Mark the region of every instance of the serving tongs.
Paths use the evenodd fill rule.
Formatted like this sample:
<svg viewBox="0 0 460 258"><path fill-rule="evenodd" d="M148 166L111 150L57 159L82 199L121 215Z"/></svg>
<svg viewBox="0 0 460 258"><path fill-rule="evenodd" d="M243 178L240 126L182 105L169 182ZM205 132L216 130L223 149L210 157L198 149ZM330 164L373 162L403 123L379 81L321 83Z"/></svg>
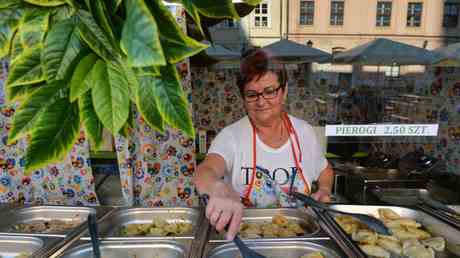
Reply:
<svg viewBox="0 0 460 258"><path fill-rule="evenodd" d="M311 197L297 192L293 192L292 195L293 196L305 204L319 209L323 211L326 211L348 215L357 219L368 226L370 228L380 234L385 235L391 235L390 230L385 226L383 222L378 219L368 215L355 213L346 212L330 208L326 205L317 201Z"/></svg>
<svg viewBox="0 0 460 258"><path fill-rule="evenodd" d="M441 210L441 211L446 213L457 218L460 218L460 214L458 212L451 208L446 205L445 204L433 199L428 196L422 196L424 195L420 196L419 197L420 202L427 205L432 208L436 210Z"/></svg>
<svg viewBox="0 0 460 258"><path fill-rule="evenodd" d="M243 242L239 236L238 232L234 237L233 242L238 248L242 256L242 258L267 258L266 256L262 255L255 251L251 249ZM203 204L207 205L209 198L210 197L206 194L202 194L204 195L201 195L201 199L203 203Z"/></svg>
<svg viewBox="0 0 460 258"><path fill-rule="evenodd" d="M97 226L97 222L96 215L91 213L91 214L88 215L88 219L87 219L89 231L91 239L93 253L93 257L96 258L101 258L100 245L99 240L99 236Z"/></svg>

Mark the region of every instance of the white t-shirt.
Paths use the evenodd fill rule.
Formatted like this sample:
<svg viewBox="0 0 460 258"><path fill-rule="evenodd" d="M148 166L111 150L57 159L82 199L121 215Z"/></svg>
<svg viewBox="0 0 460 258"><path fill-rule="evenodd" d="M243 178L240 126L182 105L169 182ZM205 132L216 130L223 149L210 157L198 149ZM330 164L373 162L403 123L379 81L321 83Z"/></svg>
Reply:
<svg viewBox="0 0 460 258"><path fill-rule="evenodd" d="M208 154L212 153L220 155L226 161L226 175L225 180L230 183L242 196L252 177L253 164L252 127L247 115L238 121L224 128L216 137L212 143L210 148ZM267 170L271 178L275 180L283 189L289 188L295 169L295 163L290 141L288 140L285 144L278 148L274 149L263 143L257 135L256 140L256 150L257 166ZM314 130L306 121L290 116L289 117L298 136L302 155L302 160L301 164L304 176L308 183L310 190L312 181L317 180L321 172L327 165L327 161L316 137ZM296 180L301 180L300 176L296 176Z"/></svg>

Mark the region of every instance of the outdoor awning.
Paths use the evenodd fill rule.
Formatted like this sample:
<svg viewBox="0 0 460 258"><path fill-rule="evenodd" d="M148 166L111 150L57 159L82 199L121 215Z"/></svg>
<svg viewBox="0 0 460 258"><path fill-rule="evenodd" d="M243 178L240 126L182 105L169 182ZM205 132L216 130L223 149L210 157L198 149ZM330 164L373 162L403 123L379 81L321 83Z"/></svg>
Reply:
<svg viewBox="0 0 460 258"><path fill-rule="evenodd" d="M209 45L209 46L205 51L208 56L217 60L220 61L239 60L241 56L239 52L233 51L226 48L218 44L211 44L208 42L202 42L204 43Z"/></svg>
<svg viewBox="0 0 460 258"><path fill-rule="evenodd" d="M434 52L438 54L439 58L433 62L434 67L435 66L460 66L460 43L455 43L441 48L435 49Z"/></svg>
<svg viewBox="0 0 460 258"><path fill-rule="evenodd" d="M372 41L338 54L333 57L333 63L355 64L368 65L425 65L430 64L435 60L436 56L434 52L418 47L403 43L383 38L379 38Z"/></svg>
<svg viewBox="0 0 460 258"><path fill-rule="evenodd" d="M265 51L271 55L271 56L281 60L282 61L286 61L296 63L323 62L331 58L330 54L321 50L294 42L286 39L281 40L273 43L262 48Z"/></svg>

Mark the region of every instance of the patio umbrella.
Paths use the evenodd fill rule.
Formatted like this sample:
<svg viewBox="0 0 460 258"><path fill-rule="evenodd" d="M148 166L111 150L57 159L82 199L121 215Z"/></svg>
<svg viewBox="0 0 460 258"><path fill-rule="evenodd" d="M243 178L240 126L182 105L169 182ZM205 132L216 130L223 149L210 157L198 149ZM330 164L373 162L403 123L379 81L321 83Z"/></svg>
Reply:
<svg viewBox="0 0 460 258"><path fill-rule="evenodd" d="M211 44L205 51L208 56L217 60L222 61L239 60L241 56L239 52L233 51L226 48L218 44ZM202 42L204 43L209 45L209 42Z"/></svg>
<svg viewBox="0 0 460 258"><path fill-rule="evenodd" d="M385 65L389 66L396 65L418 65L431 64L436 57L436 54L428 50L403 43L383 38L379 38L336 55L332 58L334 63L358 64L365 65L377 65L375 66Z"/></svg>
<svg viewBox="0 0 460 258"><path fill-rule="evenodd" d="M435 66L460 66L460 43L455 43L441 48L435 49L434 52L438 54L439 58L434 61L433 64Z"/></svg>
<svg viewBox="0 0 460 258"><path fill-rule="evenodd" d="M328 53L318 49L304 45L285 39L280 39L282 40L273 43L262 48L262 49L268 53L273 57L283 61L298 63L323 62L331 58L331 55Z"/></svg>

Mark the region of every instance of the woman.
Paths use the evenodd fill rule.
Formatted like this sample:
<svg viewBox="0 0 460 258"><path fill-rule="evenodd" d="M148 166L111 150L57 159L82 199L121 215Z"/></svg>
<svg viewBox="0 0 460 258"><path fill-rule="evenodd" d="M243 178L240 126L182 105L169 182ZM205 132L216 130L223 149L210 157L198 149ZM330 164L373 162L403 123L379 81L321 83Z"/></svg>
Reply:
<svg viewBox="0 0 460 258"><path fill-rule="evenodd" d="M311 184L314 179L318 181L318 191L312 194L314 198L323 202L329 201L333 178L333 172L321 150L312 128L307 122L288 115L282 109L287 96L287 78L285 70L268 58L266 53L260 50L254 50L243 59L241 66L241 73L238 79L238 85L243 98L247 116L223 129L212 143L206 159L198 167L193 181L201 194L208 194L210 198L206 210L206 216L219 232L229 223L226 239L231 240L239 229L244 207L289 207L295 205L289 195L290 190L310 194Z"/></svg>

